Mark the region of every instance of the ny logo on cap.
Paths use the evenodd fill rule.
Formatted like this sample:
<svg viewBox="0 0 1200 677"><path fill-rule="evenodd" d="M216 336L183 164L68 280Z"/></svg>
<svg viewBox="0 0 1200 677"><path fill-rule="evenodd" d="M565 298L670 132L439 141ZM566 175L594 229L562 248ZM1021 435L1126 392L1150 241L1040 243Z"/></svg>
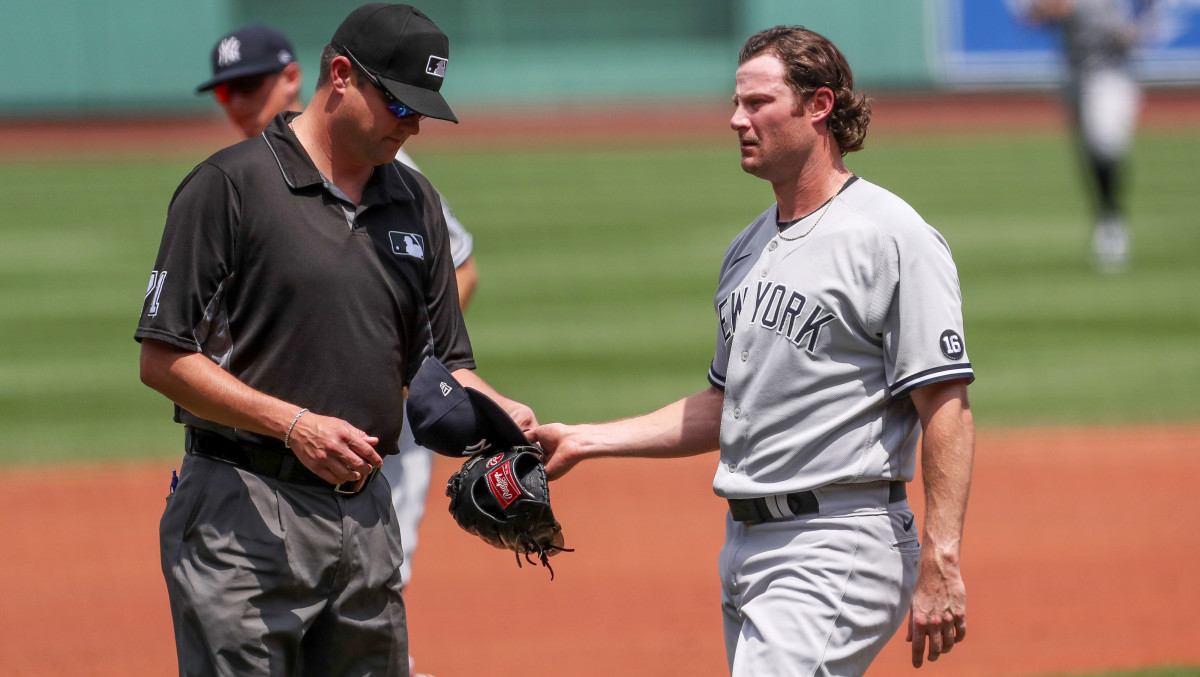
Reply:
<svg viewBox="0 0 1200 677"><path fill-rule="evenodd" d="M448 60L444 58L436 56L430 56L427 63L426 72L427 74L442 78L445 77Z"/></svg>
<svg viewBox="0 0 1200 677"><path fill-rule="evenodd" d="M223 67L228 66L241 60L240 49L240 41L236 36L231 36L224 39L219 43L218 50L218 64Z"/></svg>

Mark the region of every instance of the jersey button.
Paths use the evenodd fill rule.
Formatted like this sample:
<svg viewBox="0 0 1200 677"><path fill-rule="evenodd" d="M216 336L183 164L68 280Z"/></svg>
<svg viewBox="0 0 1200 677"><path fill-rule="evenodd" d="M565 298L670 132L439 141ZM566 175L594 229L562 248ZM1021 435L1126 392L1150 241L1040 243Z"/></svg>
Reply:
<svg viewBox="0 0 1200 677"><path fill-rule="evenodd" d="M748 351L743 351L741 354L741 359L743 362L747 361L749 355Z"/></svg>
<svg viewBox="0 0 1200 677"><path fill-rule="evenodd" d="M740 407L736 407L733 411L733 414L734 418L739 418L740 416L741 411Z"/></svg>
<svg viewBox="0 0 1200 677"><path fill-rule="evenodd" d="M778 245L778 241L771 241L768 246L769 251L773 251L777 249Z"/></svg>
<svg viewBox="0 0 1200 677"><path fill-rule="evenodd" d="M736 463L730 462L727 467L728 467L729 472L734 473L732 472L736 472Z"/></svg>
<svg viewBox="0 0 1200 677"><path fill-rule="evenodd" d="M765 278L768 275L769 269L764 267L761 271L761 277Z"/></svg>

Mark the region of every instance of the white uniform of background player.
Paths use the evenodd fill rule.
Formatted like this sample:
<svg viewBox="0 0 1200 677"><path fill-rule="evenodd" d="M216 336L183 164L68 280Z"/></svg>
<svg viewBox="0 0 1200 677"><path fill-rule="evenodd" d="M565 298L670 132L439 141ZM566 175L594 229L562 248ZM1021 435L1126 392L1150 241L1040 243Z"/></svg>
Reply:
<svg viewBox="0 0 1200 677"><path fill-rule="evenodd" d="M958 565L973 454L973 425L965 391L974 374L965 349L959 282L947 242L899 197L847 171L841 155L861 149L870 112L841 53L822 36L798 27L777 27L750 37L739 58L731 126L739 136L744 170L771 183L777 201L732 241L722 264L715 298L717 347L708 372L711 387L644 416L599 424L541 426L536 437L548 453L547 473L556 479L583 459L610 456L684 456L720 449L713 490L729 502L725 541L718 558L727 660L732 676L862 675L910 611L909 635L914 666L939 657L965 638L965 591ZM925 490L924 546L919 543L904 484L915 477L918 445Z"/></svg>
<svg viewBox="0 0 1200 677"><path fill-rule="evenodd" d="M212 77L196 88L200 94L211 90L231 122L247 138L259 135L276 115L286 110L301 110L300 95L302 77L291 43L283 33L268 26L257 24L240 28L224 36L214 45L211 55ZM431 452L416 445L405 421L398 454L386 457L382 471L392 486L393 503L402 537L404 557L401 573L405 586L411 578L411 563L417 540L417 527L422 519L431 465ZM476 284L477 275L472 256L473 239L443 200L442 207L448 229L460 300L464 310ZM395 157L398 161L420 171L402 148Z"/></svg>
<svg viewBox="0 0 1200 677"><path fill-rule="evenodd" d="M406 418L399 445L399 453L384 457L382 472L392 486L392 498L401 534L404 553L404 562L401 567L402 580L407 586L412 574L412 561L418 539L418 527L422 518L429 484L432 464L432 452L416 444ZM453 213L443 198L443 212L449 232L452 257L455 268L460 270L472 255L473 247L473 238ZM404 151L400 150L396 157L398 161L419 171L418 167Z"/></svg>
<svg viewBox="0 0 1200 677"><path fill-rule="evenodd" d="M1067 75L1064 92L1085 165L1087 179L1096 210L1092 245L1096 264L1103 271L1118 271L1127 263L1130 245L1124 212L1125 165L1140 108L1141 94L1133 69L1133 51L1149 32L1152 2L1148 0L1023 0L1025 15L1033 22L1050 24L1059 30L1067 64Z"/></svg>

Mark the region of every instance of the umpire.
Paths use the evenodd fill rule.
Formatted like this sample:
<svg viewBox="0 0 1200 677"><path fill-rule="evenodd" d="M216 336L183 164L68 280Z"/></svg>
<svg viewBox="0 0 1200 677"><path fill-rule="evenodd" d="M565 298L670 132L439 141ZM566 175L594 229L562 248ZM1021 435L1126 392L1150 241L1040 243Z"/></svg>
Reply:
<svg viewBox="0 0 1200 677"><path fill-rule="evenodd" d="M429 18L410 6L375 3L356 8L338 28L322 58L316 92L304 112L279 114L263 134L220 151L195 168L177 189L171 203L135 338L141 342L141 378L175 403L175 420L186 425L186 449L177 490L169 497L160 528L161 559L172 611L181 675L408 675L406 621L400 570L403 554L386 481L376 481L383 457L396 452L401 425L402 393L429 346L460 382L491 394L525 430L537 425L529 408L499 396L471 371L475 364L458 302L455 274L439 199L425 177L393 160L406 139L418 133L423 117L458 121L440 93L448 61L448 39Z"/></svg>

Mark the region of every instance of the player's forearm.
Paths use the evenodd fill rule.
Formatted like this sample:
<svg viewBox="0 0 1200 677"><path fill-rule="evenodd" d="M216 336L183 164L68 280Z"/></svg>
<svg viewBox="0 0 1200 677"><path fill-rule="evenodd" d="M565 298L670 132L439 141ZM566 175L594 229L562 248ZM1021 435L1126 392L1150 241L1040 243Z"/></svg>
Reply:
<svg viewBox="0 0 1200 677"><path fill-rule="evenodd" d="M257 391L222 369L203 354L185 351L155 340L144 339L141 350L141 378L144 383L185 409L202 418L233 427L258 433L283 438L302 405L295 405Z"/></svg>
<svg viewBox="0 0 1200 677"><path fill-rule="evenodd" d="M944 387L920 405L923 427L921 464L926 506L923 550L928 557L935 559L942 565L957 567L958 563L969 493L974 452L974 428L964 383L957 382Z"/></svg>
<svg viewBox="0 0 1200 677"><path fill-rule="evenodd" d="M580 451L587 457L641 457L664 458L689 456L713 451L718 449L723 392L714 388L707 388L646 415L605 423L576 426Z"/></svg>

